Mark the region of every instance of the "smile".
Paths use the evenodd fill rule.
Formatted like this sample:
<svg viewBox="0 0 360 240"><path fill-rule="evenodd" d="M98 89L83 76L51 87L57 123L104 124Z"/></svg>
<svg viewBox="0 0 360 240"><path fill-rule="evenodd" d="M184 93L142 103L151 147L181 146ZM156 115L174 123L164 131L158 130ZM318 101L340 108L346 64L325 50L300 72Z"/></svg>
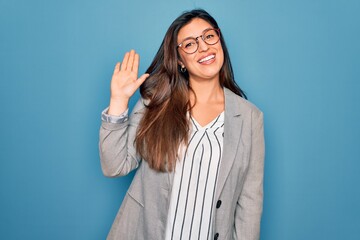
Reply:
<svg viewBox="0 0 360 240"><path fill-rule="evenodd" d="M199 60L198 62L201 63L208 61L215 58L215 55L210 55L206 57Z"/></svg>

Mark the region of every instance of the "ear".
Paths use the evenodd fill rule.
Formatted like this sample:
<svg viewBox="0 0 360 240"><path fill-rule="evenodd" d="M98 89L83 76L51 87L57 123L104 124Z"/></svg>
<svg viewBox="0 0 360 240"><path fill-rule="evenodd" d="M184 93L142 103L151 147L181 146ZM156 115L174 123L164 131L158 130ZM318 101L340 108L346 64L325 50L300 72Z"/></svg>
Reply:
<svg viewBox="0 0 360 240"><path fill-rule="evenodd" d="M186 66L179 60L178 59L178 63L182 68Z"/></svg>

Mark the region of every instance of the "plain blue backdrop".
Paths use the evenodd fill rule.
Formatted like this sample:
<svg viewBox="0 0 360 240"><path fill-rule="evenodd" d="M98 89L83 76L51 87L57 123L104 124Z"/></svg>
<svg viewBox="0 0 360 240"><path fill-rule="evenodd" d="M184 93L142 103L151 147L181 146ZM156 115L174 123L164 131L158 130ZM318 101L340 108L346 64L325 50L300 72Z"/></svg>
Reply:
<svg viewBox="0 0 360 240"><path fill-rule="evenodd" d="M98 153L98 131L100 124L100 112L108 105L110 80L115 63L121 60L124 53L133 48L141 54L140 73L144 72L154 56L170 23L183 11L198 7L206 8L217 20L228 45L237 81L246 92L250 100L263 110L265 118L266 150L264 210L261 233L261 240L331 240L358 239L360 224L360 126L360 13L360 0L218 0L180 1L168 0L140 1L106 0L102 1L82 0L0 0L0 116L0 239L82 239L104 240L133 175L116 179L105 178L101 172Z"/></svg>

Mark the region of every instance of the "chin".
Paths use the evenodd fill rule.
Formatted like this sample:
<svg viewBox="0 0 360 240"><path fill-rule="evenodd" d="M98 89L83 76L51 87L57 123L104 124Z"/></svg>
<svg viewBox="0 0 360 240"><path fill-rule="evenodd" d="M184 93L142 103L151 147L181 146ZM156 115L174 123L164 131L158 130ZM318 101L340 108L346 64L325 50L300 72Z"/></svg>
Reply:
<svg viewBox="0 0 360 240"><path fill-rule="evenodd" d="M213 71L209 71L205 73L202 74L203 77L209 79L210 79L214 78L219 77L220 73L220 70L215 70Z"/></svg>

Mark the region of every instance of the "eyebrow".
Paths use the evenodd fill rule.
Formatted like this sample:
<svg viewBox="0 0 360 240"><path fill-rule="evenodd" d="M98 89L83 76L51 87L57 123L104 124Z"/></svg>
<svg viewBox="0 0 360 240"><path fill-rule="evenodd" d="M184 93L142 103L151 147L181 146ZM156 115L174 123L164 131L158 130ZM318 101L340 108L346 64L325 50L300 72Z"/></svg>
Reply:
<svg viewBox="0 0 360 240"><path fill-rule="evenodd" d="M205 31L212 29L215 29L212 27L211 27L204 29L202 32L202 34L196 37L190 36L185 38L181 41L180 41L179 45L180 44L186 40L191 39L195 39L200 36L202 36Z"/></svg>

